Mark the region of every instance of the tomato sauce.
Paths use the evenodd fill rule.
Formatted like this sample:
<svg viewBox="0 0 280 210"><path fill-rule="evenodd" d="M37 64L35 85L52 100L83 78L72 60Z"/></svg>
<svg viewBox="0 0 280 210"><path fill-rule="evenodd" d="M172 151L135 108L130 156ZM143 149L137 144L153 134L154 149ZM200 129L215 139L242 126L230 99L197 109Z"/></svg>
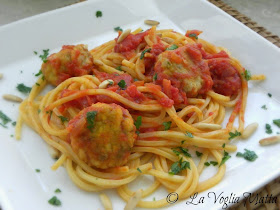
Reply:
<svg viewBox="0 0 280 210"><path fill-rule="evenodd" d="M231 96L237 94L238 92L241 88L241 80L239 75L238 72L235 67L230 64L230 60L228 59L211 59L208 61L209 69L210 67L211 76L213 80L214 84L213 86L213 90L218 93L227 96Z"/></svg>

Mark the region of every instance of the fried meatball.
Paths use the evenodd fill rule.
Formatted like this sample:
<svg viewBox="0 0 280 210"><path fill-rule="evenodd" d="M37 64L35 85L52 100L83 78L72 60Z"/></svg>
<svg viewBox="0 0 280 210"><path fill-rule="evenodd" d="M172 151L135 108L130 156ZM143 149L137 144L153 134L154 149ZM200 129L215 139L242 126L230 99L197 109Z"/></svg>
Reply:
<svg viewBox="0 0 280 210"><path fill-rule="evenodd" d="M80 159L87 163L88 165L103 169L125 165L127 162L136 138L136 129L132 118L128 111L119 105L113 104L96 103L89 107L84 109L75 117L70 121L68 127L69 135L69 139L74 152L78 155Z"/></svg>
<svg viewBox="0 0 280 210"><path fill-rule="evenodd" d="M186 93L188 97L193 97L199 94L204 94L212 88L213 82L211 78L207 62L202 59L202 56L198 46L195 44L189 44L174 50L167 50L159 55L154 69L158 74L158 80L167 79L171 81L173 86L177 87L178 89L182 90Z"/></svg>
<svg viewBox="0 0 280 210"><path fill-rule="evenodd" d="M85 45L81 44L76 46L72 45L66 45L62 47L62 50L49 56L46 62L42 64L41 69L47 81L52 84L56 86L65 80L71 77L80 76L92 73L93 63L93 58Z"/></svg>

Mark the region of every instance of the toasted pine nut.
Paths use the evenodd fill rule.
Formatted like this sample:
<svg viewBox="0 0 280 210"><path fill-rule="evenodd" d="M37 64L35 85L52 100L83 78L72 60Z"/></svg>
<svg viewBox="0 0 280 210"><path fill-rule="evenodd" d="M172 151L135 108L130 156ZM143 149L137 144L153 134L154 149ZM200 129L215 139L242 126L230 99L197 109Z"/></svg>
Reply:
<svg viewBox="0 0 280 210"><path fill-rule="evenodd" d="M16 102L20 102L20 104L23 100L23 99L17 96L9 94L4 94L2 97L7 100L9 101Z"/></svg>
<svg viewBox="0 0 280 210"><path fill-rule="evenodd" d="M1 72L0 74L0 79L2 79L3 78L3 74Z"/></svg>
<svg viewBox="0 0 280 210"><path fill-rule="evenodd" d="M108 85L111 84L109 85L114 85L114 81L110 79L106 80L105 80L101 83L100 83L99 87L100 89L104 89L107 88Z"/></svg>
<svg viewBox="0 0 280 210"><path fill-rule="evenodd" d="M197 123L193 125L195 127L202 130L218 130L222 128L222 126L218 124L202 123Z"/></svg>
<svg viewBox="0 0 280 210"><path fill-rule="evenodd" d="M102 203L104 206L105 210L112 210L113 209L111 200L109 198L105 193L101 193L100 196L100 200L101 198Z"/></svg>
<svg viewBox="0 0 280 210"><path fill-rule="evenodd" d="M280 135L276 136L274 136L266 138L260 140L259 143L263 146L269 145L273 144L278 143L280 142Z"/></svg>
<svg viewBox="0 0 280 210"><path fill-rule="evenodd" d="M142 189L141 189L139 190L138 190L132 195L127 203L127 204L124 209L125 210L133 210L141 199L142 197Z"/></svg>
<svg viewBox="0 0 280 210"><path fill-rule="evenodd" d="M125 39L131 32L131 31L132 30L128 29L124 31L119 37L117 41L117 43L119 43Z"/></svg>
<svg viewBox="0 0 280 210"><path fill-rule="evenodd" d="M48 151L52 158L55 159L59 157L60 152L55 148L49 145L48 146Z"/></svg>
<svg viewBox="0 0 280 210"><path fill-rule="evenodd" d="M167 37L163 37L162 40L167 43L170 44L174 42L174 39Z"/></svg>
<svg viewBox="0 0 280 210"><path fill-rule="evenodd" d="M159 25L160 23L160 22L153 20L145 20L144 23L148 25L155 26Z"/></svg>
<svg viewBox="0 0 280 210"><path fill-rule="evenodd" d="M244 139L246 139L252 135L256 130L258 127L258 123L254 122L256 123L253 123L247 126L242 133L241 137Z"/></svg>

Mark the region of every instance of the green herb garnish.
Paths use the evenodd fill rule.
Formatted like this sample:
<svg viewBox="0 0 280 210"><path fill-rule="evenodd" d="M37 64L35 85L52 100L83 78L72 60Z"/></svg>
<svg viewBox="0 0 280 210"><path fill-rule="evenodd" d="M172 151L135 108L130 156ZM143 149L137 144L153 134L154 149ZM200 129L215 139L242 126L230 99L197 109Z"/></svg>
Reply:
<svg viewBox="0 0 280 210"><path fill-rule="evenodd" d="M2 125L3 127L8 123L13 120L10 119L10 118L1 111L0 112L0 118L2 121Z"/></svg>
<svg viewBox="0 0 280 210"><path fill-rule="evenodd" d="M120 71L122 71L121 66L117 66L116 69Z"/></svg>
<svg viewBox="0 0 280 210"><path fill-rule="evenodd" d="M158 76L158 74L156 72L154 76L153 75L153 80L156 81Z"/></svg>
<svg viewBox="0 0 280 210"><path fill-rule="evenodd" d="M273 120L273 123L279 127L280 129L280 119L277 119Z"/></svg>
<svg viewBox="0 0 280 210"><path fill-rule="evenodd" d="M166 122L164 122L163 125L164 126L164 130L169 130L171 126L172 122L170 121Z"/></svg>
<svg viewBox="0 0 280 210"><path fill-rule="evenodd" d="M267 110L266 104L265 106L264 104L261 108L265 110Z"/></svg>
<svg viewBox="0 0 280 210"><path fill-rule="evenodd" d="M137 172L138 170L141 174L142 172L140 168L139 168L137 168Z"/></svg>
<svg viewBox="0 0 280 210"><path fill-rule="evenodd" d="M33 52L36 56L38 53L37 51L33 51Z"/></svg>
<svg viewBox="0 0 280 210"><path fill-rule="evenodd" d="M193 33L192 33L187 36L192 37L194 37L195 39L199 39L198 38L197 34Z"/></svg>
<svg viewBox="0 0 280 210"><path fill-rule="evenodd" d="M96 16L97 18L102 17L102 11L98 11L100 10L96 11Z"/></svg>
<svg viewBox="0 0 280 210"><path fill-rule="evenodd" d="M265 125L266 131L267 134L271 134L273 132L270 125L268 124Z"/></svg>
<svg viewBox="0 0 280 210"><path fill-rule="evenodd" d="M222 146L222 148L225 148L225 142Z"/></svg>
<svg viewBox="0 0 280 210"><path fill-rule="evenodd" d="M38 83L34 83L38 86L40 86L40 84Z"/></svg>
<svg viewBox="0 0 280 210"><path fill-rule="evenodd" d="M182 146L186 140L182 140L181 143Z"/></svg>
<svg viewBox="0 0 280 210"><path fill-rule="evenodd" d="M40 171L40 169L35 169L35 170L38 174Z"/></svg>
<svg viewBox="0 0 280 210"><path fill-rule="evenodd" d="M196 152L197 157L200 157L204 154L197 151Z"/></svg>
<svg viewBox="0 0 280 210"><path fill-rule="evenodd" d="M45 64L47 62L47 58L49 54L49 49L45 49L47 50L43 50L43 54L38 56L42 59L42 60Z"/></svg>
<svg viewBox="0 0 280 210"><path fill-rule="evenodd" d="M119 81L118 85L121 89L125 89L126 85L126 84L125 80L120 80L120 83Z"/></svg>
<svg viewBox="0 0 280 210"><path fill-rule="evenodd" d="M97 114L97 111L90 111L92 112L87 112L86 116L87 124L88 124L87 128L92 132L94 127L94 121Z"/></svg>
<svg viewBox="0 0 280 210"><path fill-rule="evenodd" d="M151 50L151 48L149 48L144 50L143 50L140 56L140 59L143 59L146 52L150 52Z"/></svg>
<svg viewBox="0 0 280 210"><path fill-rule="evenodd" d="M204 165L206 166L210 166L210 163L209 162L205 162Z"/></svg>
<svg viewBox="0 0 280 210"><path fill-rule="evenodd" d="M35 75L36 77L42 74L42 71L40 69L39 72L36 74Z"/></svg>
<svg viewBox="0 0 280 210"><path fill-rule="evenodd" d="M171 166L169 173L171 175L175 175L182 171L183 170L187 169L188 167L190 170L190 163L187 161L182 161L182 157L179 161L173 163Z"/></svg>
<svg viewBox="0 0 280 210"><path fill-rule="evenodd" d="M229 134L230 137L227 139L232 140L234 138L239 137L237 136L241 136L241 133L236 130L235 133L231 132Z"/></svg>
<svg viewBox="0 0 280 210"><path fill-rule="evenodd" d="M174 50L178 48L178 46L174 44L173 44L169 47L165 49L168 50Z"/></svg>
<svg viewBox="0 0 280 210"><path fill-rule="evenodd" d="M134 126L135 124L137 131L139 129L142 124L142 116L138 116L135 122L134 121Z"/></svg>
<svg viewBox="0 0 280 210"><path fill-rule="evenodd" d="M214 166L218 165L218 162L214 161L210 161L210 165L211 164Z"/></svg>
<svg viewBox="0 0 280 210"><path fill-rule="evenodd" d="M23 93L25 93L25 94L30 92L32 88L30 87L25 86L23 83L19 84L18 84L16 88L19 89L17 90Z"/></svg>
<svg viewBox="0 0 280 210"><path fill-rule="evenodd" d="M247 160L252 162L256 160L258 158L257 154L253 151L252 151L245 149L244 148L245 152L243 153L239 152L235 155L238 157L242 157Z"/></svg>
<svg viewBox="0 0 280 210"><path fill-rule="evenodd" d="M185 135L191 138L193 138L193 137L192 133L191 133L187 131Z"/></svg>
<svg viewBox="0 0 280 210"><path fill-rule="evenodd" d="M224 164L227 160L231 158L231 156L227 153L229 152L224 151L224 155L219 166L219 167Z"/></svg>
<svg viewBox="0 0 280 210"><path fill-rule="evenodd" d="M60 193L61 191L58 187L54 192L56 193Z"/></svg>
<svg viewBox="0 0 280 210"><path fill-rule="evenodd" d="M48 203L55 206L61 206L61 201L55 196L53 196L49 201L48 199Z"/></svg>
<svg viewBox="0 0 280 210"><path fill-rule="evenodd" d="M181 147L175 147L177 148L172 148L172 150L178 157L181 153L187 157L191 157L191 155L188 151L188 149ZM179 151L175 149L177 149L181 150Z"/></svg>
<svg viewBox="0 0 280 210"><path fill-rule="evenodd" d="M116 32L121 31L123 31L123 29L118 26L119 27L115 27L114 29Z"/></svg>
<svg viewBox="0 0 280 210"><path fill-rule="evenodd" d="M248 82L251 78L251 72L249 70L245 70L244 73L244 77Z"/></svg>
<svg viewBox="0 0 280 210"><path fill-rule="evenodd" d="M60 119L62 123L70 121L69 120L69 119L63 116L58 116Z"/></svg>
<svg viewBox="0 0 280 210"><path fill-rule="evenodd" d="M266 94L270 97L272 97L272 94L270 93Z"/></svg>
<svg viewBox="0 0 280 210"><path fill-rule="evenodd" d="M12 125L15 126L16 126L16 121L12 122Z"/></svg>

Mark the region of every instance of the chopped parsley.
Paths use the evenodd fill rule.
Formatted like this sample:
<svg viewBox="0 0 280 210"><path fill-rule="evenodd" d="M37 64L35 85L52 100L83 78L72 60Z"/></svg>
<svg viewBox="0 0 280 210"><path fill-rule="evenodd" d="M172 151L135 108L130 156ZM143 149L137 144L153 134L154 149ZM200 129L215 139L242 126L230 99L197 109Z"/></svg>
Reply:
<svg viewBox="0 0 280 210"><path fill-rule="evenodd" d="M2 121L2 125L3 127L8 123L12 121L10 118L1 111L0 112L0 118Z"/></svg>
<svg viewBox="0 0 280 210"><path fill-rule="evenodd" d="M139 129L142 124L142 116L138 116L135 122L134 121L134 125L136 126L136 129Z"/></svg>
<svg viewBox="0 0 280 210"><path fill-rule="evenodd" d="M153 75L153 80L156 81L158 76L158 74L156 72L154 76Z"/></svg>
<svg viewBox="0 0 280 210"><path fill-rule="evenodd" d="M137 130L136 133L138 136L140 133L140 131Z"/></svg>
<svg viewBox="0 0 280 210"><path fill-rule="evenodd" d="M36 56L38 53L37 51L33 51L33 52Z"/></svg>
<svg viewBox="0 0 280 210"><path fill-rule="evenodd" d="M122 71L121 66L117 66L116 69L120 71Z"/></svg>
<svg viewBox="0 0 280 210"><path fill-rule="evenodd" d="M69 119L63 116L58 116L60 119L62 123L70 121L69 120Z"/></svg>
<svg viewBox="0 0 280 210"><path fill-rule="evenodd" d="M272 97L272 94L270 93L266 94L270 97Z"/></svg>
<svg viewBox="0 0 280 210"><path fill-rule="evenodd" d="M113 85L114 82L110 80L108 81L110 85Z"/></svg>
<svg viewBox="0 0 280 210"><path fill-rule="evenodd" d="M42 74L42 71L40 69L39 72L35 74L36 77Z"/></svg>
<svg viewBox="0 0 280 210"><path fill-rule="evenodd" d="M280 119L277 119L273 120L273 123L279 127L280 129Z"/></svg>
<svg viewBox="0 0 280 210"><path fill-rule="evenodd" d="M114 29L116 32L121 31L123 31L123 29L118 26L119 27L115 27Z"/></svg>
<svg viewBox="0 0 280 210"><path fill-rule="evenodd" d="M12 125L15 126L16 126L16 121L12 122Z"/></svg>
<svg viewBox="0 0 280 210"><path fill-rule="evenodd" d="M178 46L174 44L173 44L169 47L165 49L168 50L174 50L178 48Z"/></svg>
<svg viewBox="0 0 280 210"><path fill-rule="evenodd" d="M164 122L163 124L164 128L164 130L169 130L171 126L171 123L173 122L169 121L168 122Z"/></svg>
<svg viewBox="0 0 280 210"><path fill-rule="evenodd" d="M169 173L171 175L175 175L179 173L183 170L187 169L187 168L191 169L190 167L190 163L187 161L182 161L182 157L179 161L173 163L171 166Z"/></svg>
<svg viewBox="0 0 280 210"><path fill-rule="evenodd" d="M153 201L156 201L156 199L157 198L153 197Z"/></svg>
<svg viewBox="0 0 280 210"><path fill-rule="evenodd" d="M120 83L119 81L118 85L121 89L125 89L126 85L126 84L125 80L120 80Z"/></svg>
<svg viewBox="0 0 280 210"><path fill-rule="evenodd" d="M261 108L265 110L267 110L266 104L265 106L264 104Z"/></svg>
<svg viewBox="0 0 280 210"><path fill-rule="evenodd" d="M54 192L56 193L60 193L61 191L58 187Z"/></svg>
<svg viewBox="0 0 280 210"><path fill-rule="evenodd" d="M253 151L252 151L245 149L244 148L245 152L243 153L239 152L235 155L238 157L242 157L247 160L252 162L256 160L258 158L257 154Z"/></svg>
<svg viewBox="0 0 280 210"><path fill-rule="evenodd" d="M218 162L214 161L210 161L210 165L211 164L214 166L218 165Z"/></svg>
<svg viewBox="0 0 280 210"><path fill-rule="evenodd" d="M87 112L86 116L87 124L88 124L87 128L92 132L94 127L94 121L97 114L97 111L89 111L91 112Z"/></svg>
<svg viewBox="0 0 280 210"><path fill-rule="evenodd" d="M182 146L186 140L182 140L181 143Z"/></svg>
<svg viewBox="0 0 280 210"><path fill-rule="evenodd" d="M40 169L35 169L35 170L38 174L40 171Z"/></svg>
<svg viewBox="0 0 280 210"><path fill-rule="evenodd" d="M201 157L203 154L203 153L196 151L196 153L197 157Z"/></svg>
<svg viewBox="0 0 280 210"><path fill-rule="evenodd" d="M34 83L38 86L40 86L40 84L38 83Z"/></svg>
<svg viewBox="0 0 280 210"><path fill-rule="evenodd" d="M225 142L222 146L222 148L225 148Z"/></svg>
<svg viewBox="0 0 280 210"><path fill-rule="evenodd" d="M187 36L192 37L194 37L195 39L199 39L198 38L197 34L193 33L192 33Z"/></svg>
<svg viewBox="0 0 280 210"><path fill-rule="evenodd" d="M14 135L10 135L10 137L14 137Z"/></svg>
<svg viewBox="0 0 280 210"><path fill-rule="evenodd" d="M193 138L193 137L192 133L191 133L187 131L185 135L191 138Z"/></svg>
<svg viewBox="0 0 280 210"><path fill-rule="evenodd" d="M138 170L141 174L142 172L140 168L139 168L137 168L137 172Z"/></svg>
<svg viewBox="0 0 280 210"><path fill-rule="evenodd" d="M149 48L144 50L143 50L140 56L140 59L143 59L146 52L150 52L151 50L151 48Z"/></svg>
<svg viewBox="0 0 280 210"><path fill-rule="evenodd" d="M96 16L97 18L102 17L102 11L98 11L100 10L96 11Z"/></svg>
<svg viewBox="0 0 280 210"><path fill-rule="evenodd" d="M219 167L224 164L227 160L231 158L231 156L227 153L229 152L224 151L224 155L219 166Z"/></svg>
<svg viewBox="0 0 280 210"><path fill-rule="evenodd" d="M49 201L48 199L48 203L55 206L61 206L61 201L55 196L53 196Z"/></svg>
<svg viewBox="0 0 280 210"><path fill-rule="evenodd" d="M178 157L181 153L187 157L191 157L191 155L188 151L188 149L181 147L175 147L177 148L172 148L172 150ZM177 149L179 150L176 150Z"/></svg>
<svg viewBox="0 0 280 210"><path fill-rule="evenodd" d="M241 136L241 133L236 130L235 133L231 132L229 134L230 137L227 139L232 140L234 138L239 137L237 136Z"/></svg>
<svg viewBox="0 0 280 210"><path fill-rule="evenodd" d="M271 134L272 132L271 125L267 124L265 125L266 131L267 134Z"/></svg>
<svg viewBox="0 0 280 210"><path fill-rule="evenodd" d="M1 122L0 124L3 128L7 128L8 127L3 124Z"/></svg>
<svg viewBox="0 0 280 210"><path fill-rule="evenodd" d="M42 60L45 64L47 62L47 58L49 54L49 49L45 49L47 50L43 50L43 54L38 56L42 59Z"/></svg>
<svg viewBox="0 0 280 210"><path fill-rule="evenodd" d="M210 163L209 162L205 162L204 165L206 166L210 166Z"/></svg>
<svg viewBox="0 0 280 210"><path fill-rule="evenodd" d="M28 94L31 90L31 87L29 87L25 86L22 82L21 84L18 84L16 88L19 90L17 91L19 91L26 94L27 92Z"/></svg>
<svg viewBox="0 0 280 210"><path fill-rule="evenodd" d="M245 70L244 73L244 77L248 82L251 78L251 72L249 70Z"/></svg>

